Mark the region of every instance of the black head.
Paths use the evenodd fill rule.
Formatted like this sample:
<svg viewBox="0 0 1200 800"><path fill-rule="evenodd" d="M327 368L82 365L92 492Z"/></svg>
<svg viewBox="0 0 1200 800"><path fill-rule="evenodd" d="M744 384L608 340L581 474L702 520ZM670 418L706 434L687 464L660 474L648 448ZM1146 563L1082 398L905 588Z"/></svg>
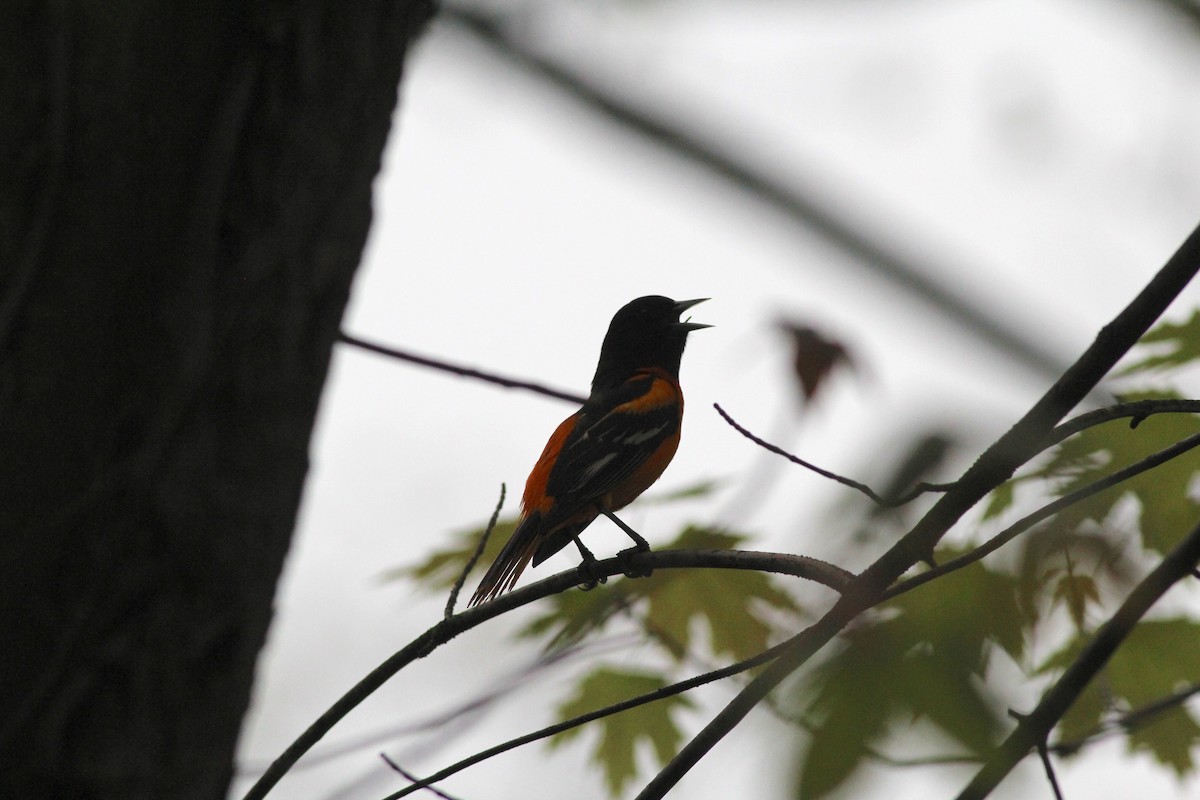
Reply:
<svg viewBox="0 0 1200 800"><path fill-rule="evenodd" d="M689 331L710 327L704 324L679 321L680 313L708 298L683 301L676 301L666 297L652 295L633 300L618 311L611 322L603 344L592 388L593 392L624 382L635 369L657 367L665 370L676 377Z"/></svg>

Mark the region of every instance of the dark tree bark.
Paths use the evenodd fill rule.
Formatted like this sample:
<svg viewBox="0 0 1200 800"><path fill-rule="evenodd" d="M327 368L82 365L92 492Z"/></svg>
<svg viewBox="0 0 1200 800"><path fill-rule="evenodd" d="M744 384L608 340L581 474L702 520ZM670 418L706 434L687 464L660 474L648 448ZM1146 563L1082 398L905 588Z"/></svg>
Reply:
<svg viewBox="0 0 1200 800"><path fill-rule="evenodd" d="M229 783L233 753L305 476L309 438L332 347L370 221L370 191L387 135L405 51L432 10L431 0L149 2L139 1L6 0L0 11L0 634L0 796L28 798L221 798Z"/></svg>

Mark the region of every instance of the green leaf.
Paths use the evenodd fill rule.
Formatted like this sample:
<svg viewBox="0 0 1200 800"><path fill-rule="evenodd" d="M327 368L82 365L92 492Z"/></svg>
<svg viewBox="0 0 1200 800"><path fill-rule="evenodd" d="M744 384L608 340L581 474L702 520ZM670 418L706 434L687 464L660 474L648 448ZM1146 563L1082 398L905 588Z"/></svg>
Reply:
<svg viewBox="0 0 1200 800"><path fill-rule="evenodd" d="M727 530L703 526L689 525L672 541L660 548L666 550L682 549L703 550L724 550L735 549L741 544L748 540L748 536Z"/></svg>
<svg viewBox="0 0 1200 800"><path fill-rule="evenodd" d="M809 714L817 718L808 747L800 762L797 795L808 800L817 800L838 787L857 770L869 753L870 747L882 737L889 721L898 711L898 700L890 671L898 654L886 631L875 625L848 631L845 635L847 646L819 667L798 691L799 695L811 698Z"/></svg>
<svg viewBox="0 0 1200 800"><path fill-rule="evenodd" d="M1054 601L1065 604L1077 628L1083 628L1085 624L1087 607L1089 603L1099 604L1100 600L1099 593L1095 579L1090 576L1065 573L1058 581L1055 588L1053 597Z"/></svg>
<svg viewBox="0 0 1200 800"><path fill-rule="evenodd" d="M449 546L435 552L418 564L390 569L381 574L381 579L387 581L406 579L413 580L424 589L433 592L448 590L452 587L473 554L486 525L451 532ZM703 480L667 493L641 498L639 504L664 504L707 496L719 488L722 482L715 480ZM498 520L476 567L490 565L515 530L519 515L513 515Z"/></svg>
<svg viewBox="0 0 1200 800"><path fill-rule="evenodd" d="M1107 671L1114 695L1126 701L1130 707L1138 707L1159 699L1177 690L1183 685L1200 681L1200 622L1182 617L1169 619L1144 621L1138 624L1110 661Z"/></svg>
<svg viewBox="0 0 1200 800"><path fill-rule="evenodd" d="M774 628L769 614L773 613L796 614L799 608L791 595L778 588L770 575L750 570L689 570L663 570L647 579L636 581L634 590L647 601L644 622L649 632L659 638L676 659L681 659L692 646L693 627L699 621L707 626L713 655L727 655L734 660L749 658L768 647ZM742 541L743 537L723 531L689 526L668 549L730 549Z"/></svg>
<svg viewBox="0 0 1200 800"><path fill-rule="evenodd" d="M1171 695L1181 687L1200 681L1200 622L1179 616L1171 619L1142 621L1113 655L1103 671L1085 690L1072 708L1059 726L1059 738L1069 742L1091 731L1109 710L1139 708ZM1150 752L1156 759L1178 771L1190 770L1193 764L1189 749L1200 739L1195 721L1185 709L1179 709L1181 717L1172 712L1155 719L1153 723L1130 734L1128 741L1130 749ZM1063 671L1078 658L1090 637L1078 636L1047 659L1038 672Z"/></svg>
<svg viewBox="0 0 1200 800"><path fill-rule="evenodd" d="M540 603L537 608L542 613L518 631L518 636L522 638L539 638L548 637L544 648L550 650L569 645L603 629L616 613L627 605L630 587L628 581L620 581L614 584L603 584L588 591L572 590L556 594Z"/></svg>
<svg viewBox="0 0 1200 800"><path fill-rule="evenodd" d="M1086 603L1097 603L1097 598L1105 592L1117 594L1127 591L1137 574L1128 556L1129 549L1126 539L1109 530L1069 529L1061 525L1048 525L1025 534L1021 539L1017 571L1019 604L1032 622L1036 622L1044 611L1051 611L1058 604L1072 599L1084 606L1074 610L1086 612ZM1085 612L1082 621L1076 619L1076 628L1082 626L1087 617ZM1072 580L1082 580L1078 586L1072 586Z"/></svg>
<svg viewBox="0 0 1200 800"><path fill-rule="evenodd" d="M601 730L591 759L602 769L610 795L618 795L628 781L637 775L636 751L640 743L647 743L652 747L660 765L666 763L678 750L682 734L672 715L676 709L692 707L692 702L683 695L676 695L596 720L590 725ZM669 682L661 675L649 672L634 672L602 667L593 671L578 684L575 694L558 708L557 713L564 720L621 702L633 697L663 688ZM549 745L554 748L577 737L584 728L576 727L549 739Z"/></svg>
<svg viewBox="0 0 1200 800"><path fill-rule="evenodd" d="M726 570L714 575L706 570L676 570L646 589L648 604L645 621L650 631L663 638L676 658L681 658L692 645L693 622L701 621L707 626L713 655L727 654L733 661L748 658L768 648L774 627L761 610L763 606L792 613L798 610L791 596L776 588L768 575L759 572Z"/></svg>
<svg viewBox="0 0 1200 800"><path fill-rule="evenodd" d="M726 482L715 479L707 479L664 493L654 493L642 496L638 501L638 505L655 504L666 504L680 501L705 497L711 494L721 487Z"/></svg>
<svg viewBox="0 0 1200 800"><path fill-rule="evenodd" d="M990 493L988 501L983 512L983 519L987 520L995 518L1001 515L1013 505L1015 490L1015 481L1005 481Z"/></svg>
<svg viewBox="0 0 1200 800"><path fill-rule="evenodd" d="M1200 508L1196 500L1189 496L1189 489L1200 467L1200 458L1194 453L1188 453L1068 508L1057 514L1056 523L1069 530L1077 530L1085 523L1102 525L1118 501L1126 495L1136 498L1141 510L1139 524L1143 546L1159 554L1169 551L1192 526ZM1115 421L1087 429L1056 448L1049 462L1035 474L1057 481L1056 492L1062 495L1089 484L1200 431L1200 416L1181 414L1152 415L1132 431L1125 421Z"/></svg>
<svg viewBox="0 0 1200 800"><path fill-rule="evenodd" d="M986 665L987 647L989 643L999 644L1016 662L1020 660L1025 648L1025 628L1029 618L1017 603L1019 583L1013 576L992 570L981 562L976 562L904 594L889 602L886 607L902 611L916 635L969 654L975 661L974 671L981 674ZM939 547L936 560L943 563L963 554L965 550ZM987 609L987 614L981 614L979 609Z"/></svg>
<svg viewBox="0 0 1200 800"><path fill-rule="evenodd" d="M1176 707L1154 718L1152 723L1133 730L1129 735L1129 748L1131 752L1148 752L1160 763L1171 768L1179 778L1191 773L1195 765L1192 752L1200 740L1200 727L1188 710L1182 707Z"/></svg>
<svg viewBox="0 0 1200 800"><path fill-rule="evenodd" d="M406 579L414 580L422 589L432 592L437 592L450 589L460 576L468 561L474 553L485 526L456 531L450 534L451 544L447 548L436 551L423 561L417 564L388 570L380 577L387 581ZM491 563L514 532L518 518L513 516L499 519L475 568Z"/></svg>
<svg viewBox="0 0 1200 800"><path fill-rule="evenodd" d="M977 562L896 598L885 607L902 612L887 623L904 658L886 672L899 695L898 702L918 718L924 717L976 754L988 749L1000 727L1000 716L983 687L994 646L998 646L1018 662L1024 652L1026 618L1017 604L1017 580ZM960 553L953 550L939 550L939 557L948 560Z"/></svg>
<svg viewBox="0 0 1200 800"><path fill-rule="evenodd" d="M1149 371L1169 369L1184 365L1200 357L1200 310L1196 310L1188 321L1180 323L1163 322L1142 337L1138 344L1139 350L1146 345L1161 344L1167 346L1163 348L1155 348L1156 352L1122 369L1116 376L1125 376Z"/></svg>
<svg viewBox="0 0 1200 800"><path fill-rule="evenodd" d="M756 654L768 646L774 630L772 615L797 613L798 608L792 596L777 587L771 576L754 571L689 569L685 570L661 570L647 578L614 581L587 592L572 591L557 595L538 607L543 612L519 632L524 637L548 637L548 649L577 641L604 628L623 609L677 660L683 659L692 648L696 624L706 624L713 654L740 660ZM690 526L663 549L732 549L746 538L727 531Z"/></svg>
<svg viewBox="0 0 1200 800"><path fill-rule="evenodd" d="M1083 690L1060 720L1056 727L1058 742L1079 742L1095 730L1112 706L1112 697L1105 681L1093 680Z"/></svg>
<svg viewBox="0 0 1200 800"><path fill-rule="evenodd" d="M818 798L839 786L861 766L872 747L890 734L911 740L913 720L926 720L974 753L986 753L994 744L1000 728L1000 715L975 672L975 654L933 643L916 633L903 618L892 618L847 634L848 646L819 667L803 693L814 698L808 713L816 718L810 746L802 761L799 785L801 798Z"/></svg>

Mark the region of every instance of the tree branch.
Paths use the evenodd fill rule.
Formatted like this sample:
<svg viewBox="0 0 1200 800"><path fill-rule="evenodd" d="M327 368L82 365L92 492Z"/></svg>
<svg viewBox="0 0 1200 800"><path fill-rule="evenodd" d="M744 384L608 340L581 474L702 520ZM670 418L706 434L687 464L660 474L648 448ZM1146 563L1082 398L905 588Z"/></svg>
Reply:
<svg viewBox="0 0 1200 800"><path fill-rule="evenodd" d="M431 357L421 356L389 347L369 342L342 332L339 336L340 341L359 348L400 360L509 388L523 389L550 397L580 404L586 401L586 397L570 392L547 387L536 383L513 379L471 368L451 364Z"/></svg>
<svg viewBox="0 0 1200 800"><path fill-rule="evenodd" d="M1030 714L1022 716L1016 728L960 794L957 800L980 800L988 795L1030 750L1046 740L1050 731L1091 680L1097 674L1151 606L1172 586L1182 578L1189 575L1200 559L1200 525L1197 525L1130 594L1114 615L1100 628L1095 637L1042 699Z"/></svg>

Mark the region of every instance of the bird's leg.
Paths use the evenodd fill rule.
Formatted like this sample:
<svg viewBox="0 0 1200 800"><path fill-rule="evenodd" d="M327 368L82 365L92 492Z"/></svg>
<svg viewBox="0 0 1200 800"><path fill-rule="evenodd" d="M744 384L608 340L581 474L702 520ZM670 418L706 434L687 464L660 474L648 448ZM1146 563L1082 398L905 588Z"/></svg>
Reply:
<svg viewBox="0 0 1200 800"><path fill-rule="evenodd" d="M608 576L600 574L596 567L597 559L583 544L580 538L577 534L573 539L582 557L582 562L577 569L584 580L579 587L585 591L589 591L599 584L606 583Z"/></svg>
<svg viewBox="0 0 1200 800"><path fill-rule="evenodd" d="M618 552L617 558L626 558L632 554L650 551L650 546L645 539L621 520L611 510L601 509L601 513L613 522L633 540L635 546ZM648 577L653 573L649 568L640 570L628 569L623 573L629 578Z"/></svg>
<svg viewBox="0 0 1200 800"><path fill-rule="evenodd" d="M643 537L617 517L613 512L609 510L601 509L601 513L608 518L632 539L634 543L634 547L620 552L642 552L647 551L651 548L648 543Z"/></svg>

